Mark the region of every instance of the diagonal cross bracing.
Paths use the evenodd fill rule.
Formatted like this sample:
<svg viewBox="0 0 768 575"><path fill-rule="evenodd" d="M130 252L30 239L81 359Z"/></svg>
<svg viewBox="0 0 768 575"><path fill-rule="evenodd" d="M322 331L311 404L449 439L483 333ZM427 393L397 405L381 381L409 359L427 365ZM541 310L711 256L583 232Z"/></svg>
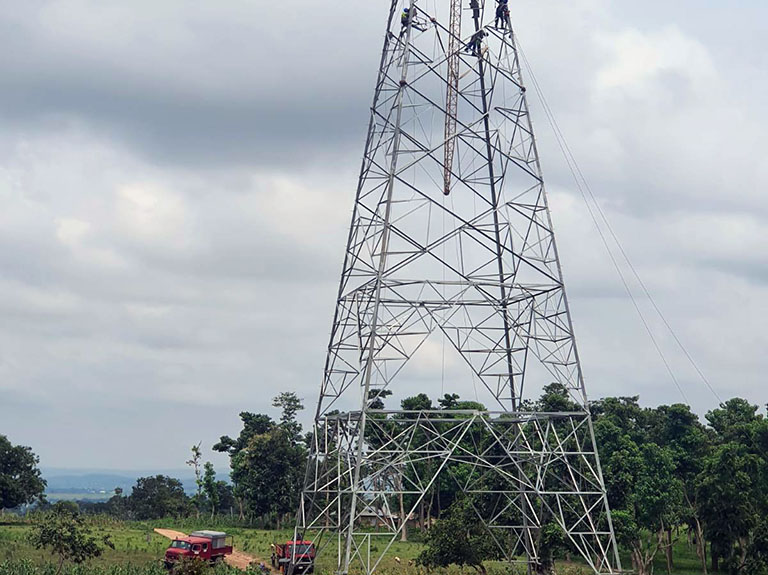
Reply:
<svg viewBox="0 0 768 575"><path fill-rule="evenodd" d="M504 558L535 568L542 559L541 538L544 527L555 524L596 573L616 573L620 565L603 482L518 55L512 30L493 28L495 2L481 0L457 19L458 0L434 3L414 0L392 0L328 349L297 529L316 540L322 553L334 550L338 573L372 573L406 524L434 494L438 480L453 482L470 500L475 513ZM477 401L495 411L382 411L375 402L387 390L399 398L419 393L409 368L436 337L463 361L467 383L476 389ZM566 390L574 412L526 412L543 387L554 382ZM400 19L400 9L409 8L411 17Z"/></svg>

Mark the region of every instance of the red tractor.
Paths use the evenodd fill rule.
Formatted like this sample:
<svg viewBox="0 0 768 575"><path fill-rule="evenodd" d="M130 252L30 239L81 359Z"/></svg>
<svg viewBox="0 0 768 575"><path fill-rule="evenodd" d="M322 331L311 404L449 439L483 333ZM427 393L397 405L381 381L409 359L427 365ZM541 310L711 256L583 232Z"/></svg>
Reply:
<svg viewBox="0 0 768 575"><path fill-rule="evenodd" d="M193 558L206 561L213 564L224 559L225 556L231 554L233 550L231 543L227 545L227 536L224 532L206 531L194 531L188 536L175 538L165 553L164 563L167 569L172 569L176 562L184 558Z"/></svg>
<svg viewBox="0 0 768 575"><path fill-rule="evenodd" d="M312 541L301 540L301 535L294 541L290 540L283 544L272 544L271 565L287 575L302 574L310 574L314 572L315 554L315 547Z"/></svg>

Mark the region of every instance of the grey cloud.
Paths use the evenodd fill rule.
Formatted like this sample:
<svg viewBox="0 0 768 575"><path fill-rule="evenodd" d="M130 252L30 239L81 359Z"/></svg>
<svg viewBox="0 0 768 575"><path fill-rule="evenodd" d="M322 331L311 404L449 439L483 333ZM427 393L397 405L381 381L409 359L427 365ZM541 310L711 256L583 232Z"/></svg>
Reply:
<svg viewBox="0 0 768 575"><path fill-rule="evenodd" d="M8 122L48 130L62 119L71 118L127 144L144 157L159 164L206 165L253 165L290 164L309 157L321 162L338 153L352 154L352 144L363 142L368 103L375 76L377 34L369 34L374 24L345 32L341 40L333 24L338 18L316 3L292 2L290 11L277 8L277 18L288 18L288 27L279 35L271 26L276 15L251 9L241 2L229 7L230 13L217 11L210 4L191 11L187 3L174 2L162 7L153 3L134 3L129 10L113 4L86 3L70 6L71 14L63 15L61 4L51 2L21 7L5 18L7 58L0 60L4 86L0 99L0 115ZM109 9L126 14L125 30L116 31L108 25L119 26ZM339 49L363 42L367 49L345 53L343 62L339 57ZM362 7L352 17L373 12ZM240 10L249 19L236 21ZM205 19L212 12L217 18ZM100 16L106 20L100 28Z"/></svg>
<svg viewBox="0 0 768 575"><path fill-rule="evenodd" d="M170 467L174 456L181 465L191 442L212 443L220 434L238 432L237 411L270 411L269 398L283 389L298 390L311 414L321 374L387 7L385 2L197 3L192 11L188 2L0 2L0 31L8 48L0 59L0 116L5 128L0 138L0 421L12 440L32 445L47 465ZM763 404L765 287L758 232L737 238L728 226L748 214L755 230L765 229L765 171L754 158L768 151L759 129L766 115L759 95L768 87L755 68L766 48L740 33L754 28L743 15L765 14L763 7L746 1L737 28L709 34L722 15L717 5L683 11L657 0L639 9L602 0L524 1L513 9L525 50L574 151L635 263L666 314L724 397L739 394ZM533 110L590 395L639 394L649 404L681 400L653 349L606 256L547 127L539 104ZM645 50L657 40L689 48L694 61L652 71L637 85L621 77L609 88L599 86L600 74L615 64L625 35ZM716 403L666 335L658 335L689 399L701 413ZM411 369L405 387L438 393L459 385L458 368L451 363L444 383L435 378L428 361ZM715 73L710 84L694 74L709 58ZM82 437L94 437L91 451L78 449ZM736 45L747 55L731 66Z"/></svg>

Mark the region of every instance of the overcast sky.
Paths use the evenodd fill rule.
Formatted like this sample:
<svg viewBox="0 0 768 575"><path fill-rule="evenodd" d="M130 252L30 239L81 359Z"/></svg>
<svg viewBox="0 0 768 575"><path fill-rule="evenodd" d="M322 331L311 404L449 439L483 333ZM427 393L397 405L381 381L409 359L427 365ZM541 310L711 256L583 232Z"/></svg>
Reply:
<svg viewBox="0 0 768 575"><path fill-rule="evenodd" d="M220 435L239 432L238 411L271 411L270 398L282 390L297 390L311 412L317 396L388 6L387 0L350 1L182 0L0 0L0 433L35 450L45 467L142 469L183 467L190 445L201 440L206 451ZM768 174L766 128L768 121L768 8L763 1L512 0L510 10L524 50L577 159L639 271L678 334L722 398L738 395L766 404L768 288ZM656 319L649 320L683 390L672 384L616 274L577 192L538 102L531 101L590 398L638 394L647 406L688 400L700 414L718 405ZM224 471L225 459L211 456Z"/></svg>

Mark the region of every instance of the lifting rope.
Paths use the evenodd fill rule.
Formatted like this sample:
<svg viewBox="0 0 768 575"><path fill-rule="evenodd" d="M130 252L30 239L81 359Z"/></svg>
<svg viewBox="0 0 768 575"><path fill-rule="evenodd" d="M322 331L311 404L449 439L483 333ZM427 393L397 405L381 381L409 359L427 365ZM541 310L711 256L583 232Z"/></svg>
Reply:
<svg viewBox="0 0 768 575"><path fill-rule="evenodd" d="M639 305L625 275L602 227L607 228L608 234L618 248L621 260L626 263L645 296L671 336L701 380L718 401L722 403L721 398L681 340L661 310L644 281L630 259L620 240L582 171L546 99L518 38L518 47L532 84L555 136L558 146L563 154L574 181L613 265L648 335L667 372L686 403L690 403L659 344L645 315Z"/></svg>

